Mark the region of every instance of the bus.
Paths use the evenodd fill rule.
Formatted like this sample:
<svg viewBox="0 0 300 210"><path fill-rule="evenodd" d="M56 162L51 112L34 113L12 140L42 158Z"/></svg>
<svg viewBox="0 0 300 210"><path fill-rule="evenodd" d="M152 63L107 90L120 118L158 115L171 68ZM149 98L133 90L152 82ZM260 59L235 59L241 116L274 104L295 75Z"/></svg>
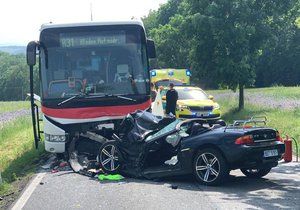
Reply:
<svg viewBox="0 0 300 210"><path fill-rule="evenodd" d="M172 83L177 86L187 85L191 85L190 84L191 71L188 69L153 69L150 71L151 81L157 87L161 87L159 86L165 87Z"/></svg>
<svg viewBox="0 0 300 210"><path fill-rule="evenodd" d="M138 20L129 21L76 23L70 24L46 24L41 26L39 41L32 41L27 46L27 63L30 68L30 95L33 129L35 144L37 148L43 134L44 138L45 150L52 153L65 154L74 146L74 142L85 142L85 146L90 145L89 151L95 151L95 145L101 143L101 139L111 139L112 131L118 129L121 119L129 113L139 110L147 110L151 107L150 89L149 59L156 56L154 42L146 37L145 29L142 22ZM40 83L40 105L36 102L33 87L33 83ZM36 62L38 56L39 81L33 81L33 70ZM43 124L43 131L41 131L40 120ZM39 107L42 113L42 118L39 112Z"/></svg>

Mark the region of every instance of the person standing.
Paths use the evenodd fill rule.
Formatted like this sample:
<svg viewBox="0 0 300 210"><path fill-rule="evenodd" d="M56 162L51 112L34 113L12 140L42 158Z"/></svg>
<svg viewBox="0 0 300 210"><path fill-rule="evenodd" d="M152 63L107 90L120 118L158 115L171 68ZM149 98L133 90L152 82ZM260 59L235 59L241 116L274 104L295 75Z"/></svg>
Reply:
<svg viewBox="0 0 300 210"><path fill-rule="evenodd" d="M176 106L178 98L178 93L174 88L174 84L172 83L169 84L169 89L166 94L166 114L170 114L171 112L175 117L176 115Z"/></svg>
<svg viewBox="0 0 300 210"><path fill-rule="evenodd" d="M151 91L150 89L151 93L150 91L151 101L154 102L155 101L157 94L157 90L156 92L154 83L149 84L151 85Z"/></svg>

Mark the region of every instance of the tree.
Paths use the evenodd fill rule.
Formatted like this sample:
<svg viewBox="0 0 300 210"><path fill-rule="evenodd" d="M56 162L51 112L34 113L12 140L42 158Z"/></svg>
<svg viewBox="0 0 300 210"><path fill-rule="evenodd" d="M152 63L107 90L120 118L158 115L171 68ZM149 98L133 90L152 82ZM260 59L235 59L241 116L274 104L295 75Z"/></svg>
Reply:
<svg viewBox="0 0 300 210"><path fill-rule="evenodd" d="M197 80L214 87L219 86L225 86L235 90L239 87L239 109L244 108L244 88L255 85L256 73L261 61L265 61L270 64L269 68L275 67L277 60L269 59L265 56L269 53L274 53L274 49L280 50L277 46L281 46L286 57L282 56L280 58L295 60L290 53L294 51L290 48L286 48L286 44L279 44L281 43L298 44L292 38L295 31L295 22L299 24L299 1L295 0L280 1L272 0L200 0L185 0L177 1L173 0L163 5L156 11L151 14L151 22L157 27L152 27L150 31L150 35L156 41L158 52L158 64L165 66L191 66L194 75ZM294 76L291 66L285 67L288 76L284 79L289 83ZM284 61L279 59L283 67ZM271 73L271 68L267 70Z"/></svg>
<svg viewBox="0 0 300 210"><path fill-rule="evenodd" d="M29 72L28 67L26 63L25 54L15 55L11 55L7 53L0 52L0 100L20 100L24 99L29 91ZM37 81L34 85L35 91L38 95L39 91L38 68L34 68L34 75L35 81Z"/></svg>
<svg viewBox="0 0 300 210"><path fill-rule="evenodd" d="M189 66L188 58L189 52L189 43L185 34L186 33L182 33L182 28L184 25L184 17L179 15L175 15L177 16L172 17L169 23L164 25L159 25L159 27L150 30L150 35L156 42L157 47L158 63L158 67L173 68L188 68Z"/></svg>

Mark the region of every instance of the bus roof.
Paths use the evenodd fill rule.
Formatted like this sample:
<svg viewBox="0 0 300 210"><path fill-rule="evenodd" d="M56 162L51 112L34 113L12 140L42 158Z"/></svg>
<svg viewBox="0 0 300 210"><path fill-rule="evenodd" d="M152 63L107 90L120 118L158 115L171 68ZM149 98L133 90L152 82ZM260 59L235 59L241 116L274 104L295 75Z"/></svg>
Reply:
<svg viewBox="0 0 300 210"><path fill-rule="evenodd" d="M94 22L93 21L87 22L71 23L55 24L51 23L43 24L41 27L40 31L43 31L44 29L53 28L59 28L72 27L89 26L96 26L113 25L138 25L143 27L144 28L143 22L140 20L124 20L120 21L112 21Z"/></svg>

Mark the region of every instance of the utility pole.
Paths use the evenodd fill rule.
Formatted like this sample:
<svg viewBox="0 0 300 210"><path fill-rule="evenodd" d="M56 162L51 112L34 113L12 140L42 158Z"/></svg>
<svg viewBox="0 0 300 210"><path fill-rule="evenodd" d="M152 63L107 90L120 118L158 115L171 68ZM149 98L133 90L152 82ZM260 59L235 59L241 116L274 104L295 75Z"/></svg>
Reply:
<svg viewBox="0 0 300 210"><path fill-rule="evenodd" d="M90 4L90 16L92 22L93 20L93 16L92 5L92 1Z"/></svg>

